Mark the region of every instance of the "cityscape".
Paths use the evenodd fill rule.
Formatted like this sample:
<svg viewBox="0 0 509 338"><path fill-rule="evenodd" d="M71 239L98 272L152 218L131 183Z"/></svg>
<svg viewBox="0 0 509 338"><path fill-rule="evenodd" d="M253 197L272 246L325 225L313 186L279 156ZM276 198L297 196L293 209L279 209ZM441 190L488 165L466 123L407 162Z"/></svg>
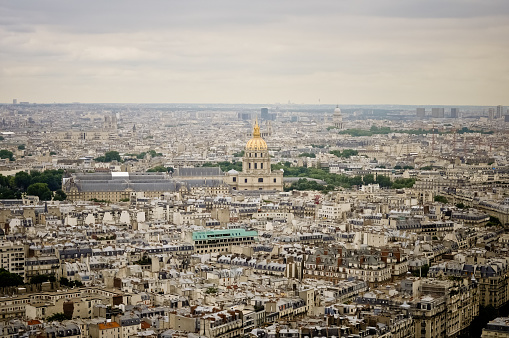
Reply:
<svg viewBox="0 0 509 338"><path fill-rule="evenodd" d="M487 3L445 1L321 2L292 1L248 3L230 1L83 1L33 1L0 3L0 151L0 338L360 338L509 337L509 134L508 69L509 3L499 0Z"/></svg>

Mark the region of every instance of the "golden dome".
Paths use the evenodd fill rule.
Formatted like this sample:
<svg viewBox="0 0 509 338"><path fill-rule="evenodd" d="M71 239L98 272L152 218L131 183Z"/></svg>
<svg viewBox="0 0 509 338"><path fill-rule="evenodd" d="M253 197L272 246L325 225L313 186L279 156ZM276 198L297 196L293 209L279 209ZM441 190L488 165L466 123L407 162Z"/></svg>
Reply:
<svg viewBox="0 0 509 338"><path fill-rule="evenodd" d="M257 121L256 120L253 132L253 137L247 142L245 151L254 151L267 150L267 145L265 141L261 138L260 128Z"/></svg>

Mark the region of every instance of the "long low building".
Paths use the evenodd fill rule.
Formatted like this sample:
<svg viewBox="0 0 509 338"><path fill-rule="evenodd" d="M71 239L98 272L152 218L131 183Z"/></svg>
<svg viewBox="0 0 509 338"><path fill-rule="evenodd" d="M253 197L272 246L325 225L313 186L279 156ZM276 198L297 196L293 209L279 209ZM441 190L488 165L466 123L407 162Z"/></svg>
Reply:
<svg viewBox="0 0 509 338"><path fill-rule="evenodd" d="M180 193L200 189L212 195L228 193L231 187L224 183L221 176L214 179L198 179L194 177L190 180L172 178L166 173L154 173L150 172L142 173L116 172L109 173L85 173L73 174L71 177L63 178L62 190L67 194L67 198L72 201L83 200L99 200L104 201L117 202L130 199L132 195L142 192L145 197L160 197L165 193Z"/></svg>

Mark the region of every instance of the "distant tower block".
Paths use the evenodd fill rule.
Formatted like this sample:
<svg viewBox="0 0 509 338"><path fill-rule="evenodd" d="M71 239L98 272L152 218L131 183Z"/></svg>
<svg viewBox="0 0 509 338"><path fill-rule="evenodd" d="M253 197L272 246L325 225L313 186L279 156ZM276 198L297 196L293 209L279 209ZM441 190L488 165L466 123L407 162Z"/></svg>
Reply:
<svg viewBox="0 0 509 338"><path fill-rule="evenodd" d="M269 115L268 108L261 108L261 120L265 120L263 121L269 120Z"/></svg>
<svg viewBox="0 0 509 338"><path fill-rule="evenodd" d="M432 117L435 118L444 118L444 108L432 108Z"/></svg>
<svg viewBox="0 0 509 338"><path fill-rule="evenodd" d="M18 102L17 99L13 99L13 105L17 105Z"/></svg>
<svg viewBox="0 0 509 338"><path fill-rule="evenodd" d="M488 116L489 120L493 120L495 117L495 109L493 108L489 108L488 112Z"/></svg>
<svg viewBox="0 0 509 338"><path fill-rule="evenodd" d="M504 113L504 107L500 105L499 104L496 108L496 118L498 119L503 117Z"/></svg>
<svg viewBox="0 0 509 338"><path fill-rule="evenodd" d="M424 108L418 107L420 108L416 108L416 116L420 118L424 118L425 116L425 108Z"/></svg>
<svg viewBox="0 0 509 338"><path fill-rule="evenodd" d="M458 108L451 108L451 112L450 117L453 118L458 118L459 116Z"/></svg>
<svg viewBox="0 0 509 338"><path fill-rule="evenodd" d="M339 107L340 106L337 106L334 111L333 115L333 119L334 127L337 129L343 129L343 123L341 111Z"/></svg>

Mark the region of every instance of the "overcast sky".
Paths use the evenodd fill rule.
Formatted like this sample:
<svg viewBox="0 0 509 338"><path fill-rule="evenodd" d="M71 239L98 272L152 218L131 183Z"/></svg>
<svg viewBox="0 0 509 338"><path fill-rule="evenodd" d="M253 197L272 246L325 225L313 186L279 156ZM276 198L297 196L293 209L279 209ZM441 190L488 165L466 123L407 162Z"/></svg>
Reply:
<svg viewBox="0 0 509 338"><path fill-rule="evenodd" d="M350 0L346 1L292 0L177 0L85 0L5 0L0 2L0 102L21 101L44 102L219 103L271 103L292 101L296 103L369 104L509 105L509 0Z"/></svg>

